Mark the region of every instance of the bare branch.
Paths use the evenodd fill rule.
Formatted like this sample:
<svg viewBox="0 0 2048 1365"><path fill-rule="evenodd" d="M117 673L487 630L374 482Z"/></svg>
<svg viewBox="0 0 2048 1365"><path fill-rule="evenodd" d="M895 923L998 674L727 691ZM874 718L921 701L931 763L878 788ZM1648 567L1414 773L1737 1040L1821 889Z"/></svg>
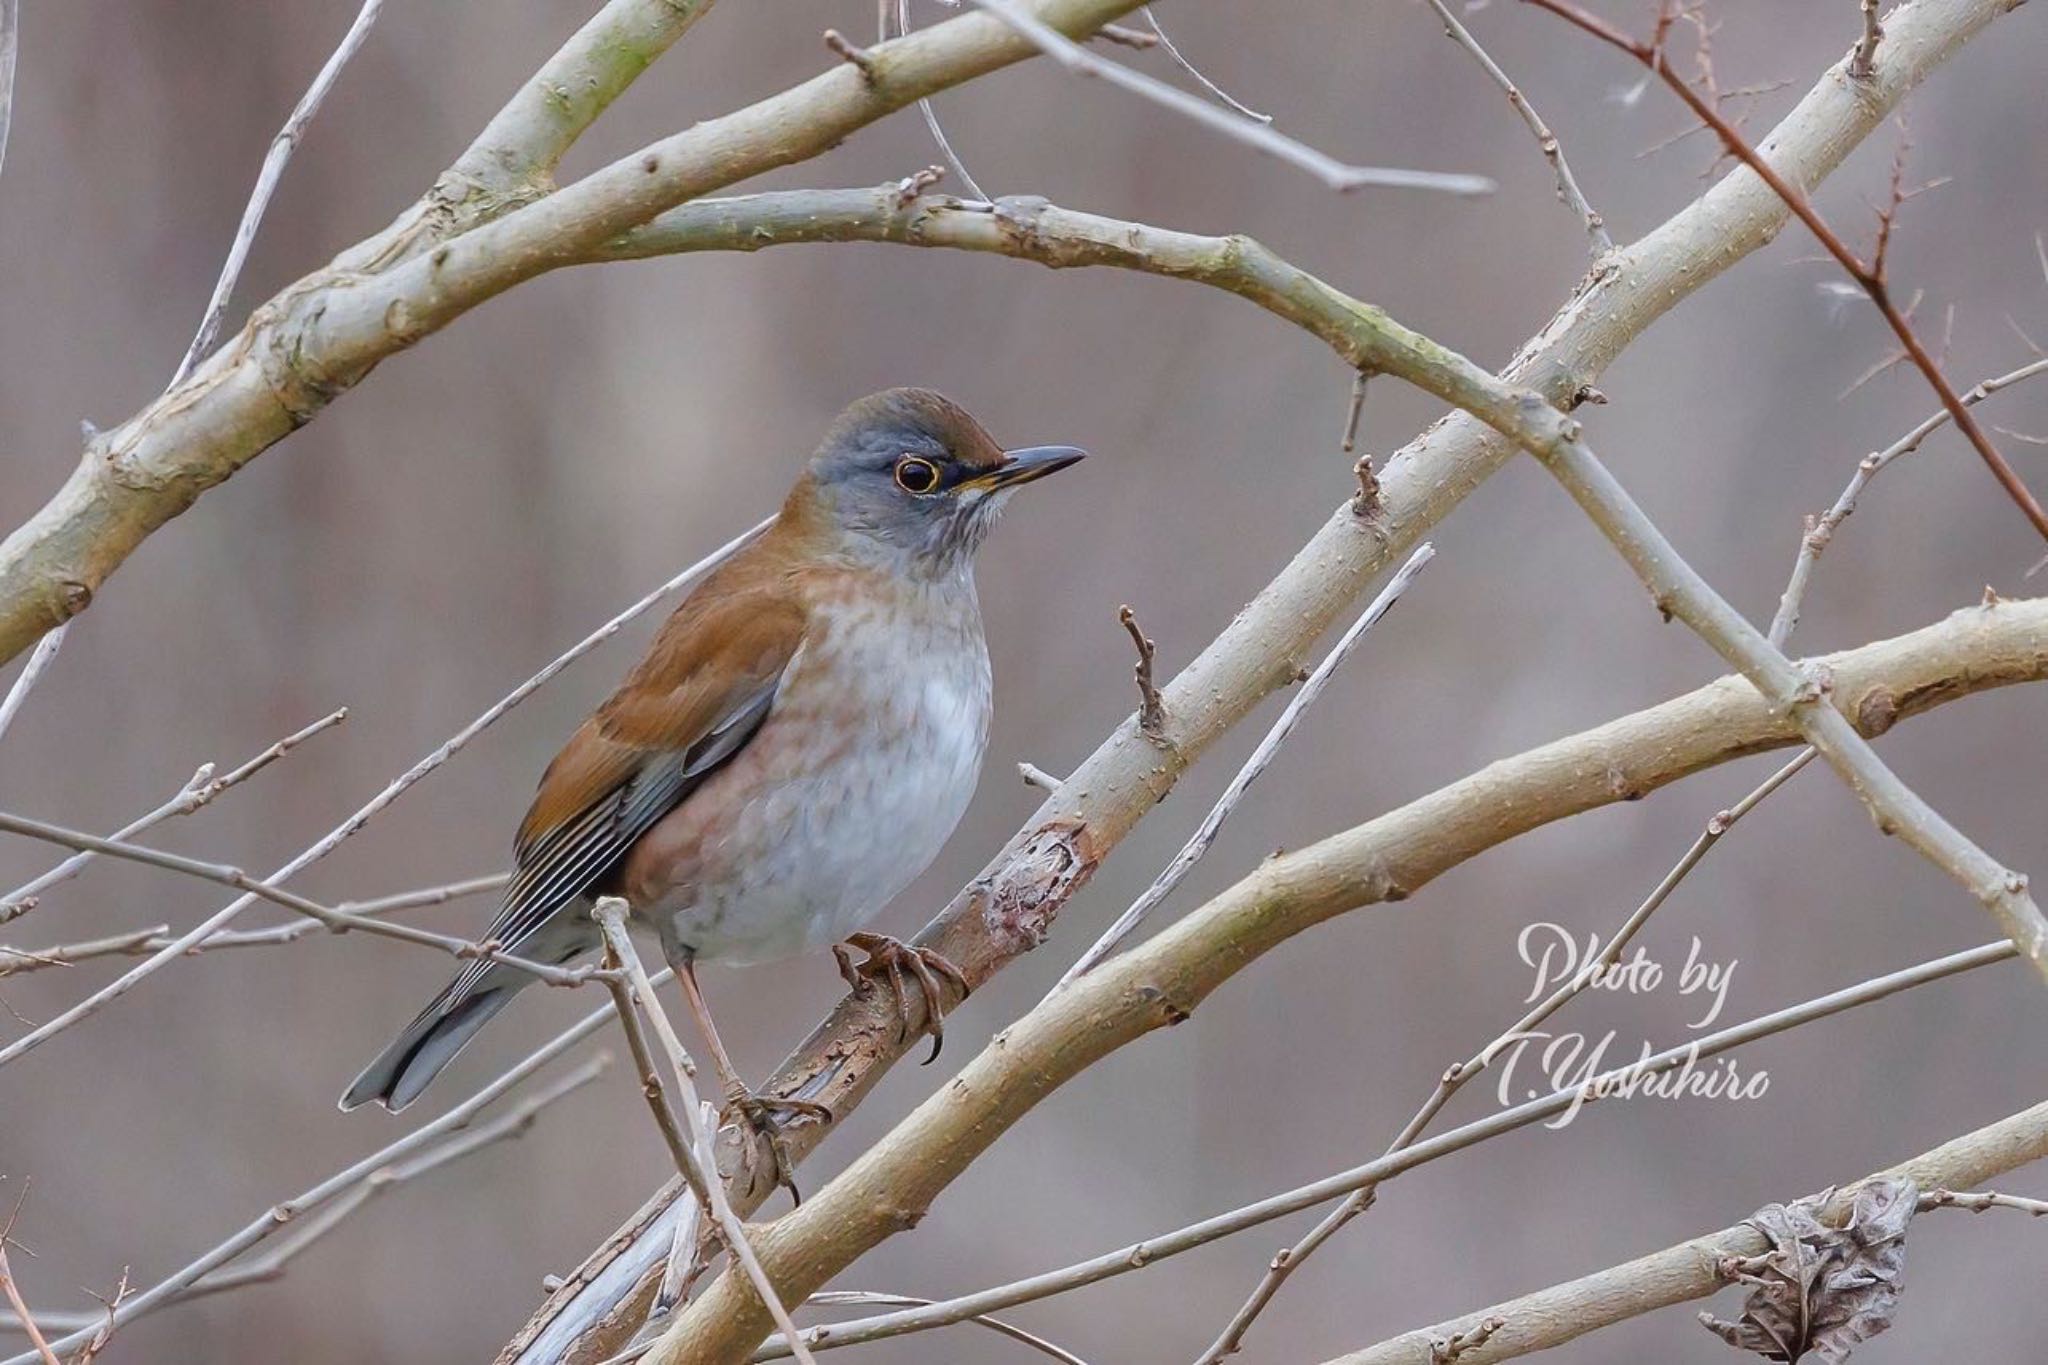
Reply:
<svg viewBox="0 0 2048 1365"><path fill-rule="evenodd" d="M145 1290L122 1298L108 1313L97 1315L96 1326L79 1328L52 1345L60 1354L85 1345L100 1332L112 1331L187 1294L195 1284L303 1218L345 1196L384 1169L413 1156L446 1135L465 1130L476 1115L615 1017L610 1005L590 1014L449 1111L287 1200L269 1208L239 1230L174 1273ZM0 1365L35 1365L34 1355L11 1357Z"/></svg>
<svg viewBox="0 0 2048 1365"><path fill-rule="evenodd" d="M1816 755L1809 747L1734 806L1713 816L1691 847L1608 940L1602 952L1592 956L1576 974L1466 1060L1453 1064L1387 1149L1389 1155L1411 1146L1457 1092L1518 1040L1525 1037L1590 985L1602 970L1613 965L1657 909L1735 823L1800 770ZM1369 1184L1353 1192L1295 1243L1275 1254L1258 1285L1195 1365L1213 1365L1241 1349L1244 1334L1295 1270L1329 1238L1372 1205L1378 1186Z"/></svg>
<svg viewBox="0 0 2048 1365"><path fill-rule="evenodd" d="M395 924L328 907L226 864L211 863L148 847L98 837L0 811L0 831L155 867L240 890L314 920L334 932L354 931L440 949L462 959L482 958L516 968L552 985L575 987L594 975L585 968L563 968L518 957L491 943L479 943L402 924Z"/></svg>
<svg viewBox="0 0 2048 1365"><path fill-rule="evenodd" d="M27 1192L25 1183L4 1225L0 1225L0 1291L13 1309L16 1323L30 1340L36 1355L46 1365L61 1365L25 1301L13 1275L8 1253L11 1234ZM0 32L0 38L11 36Z"/></svg>
<svg viewBox="0 0 2048 1365"><path fill-rule="evenodd" d="M1261 699L1294 677L1290 663L1440 518L1509 459L1516 447L1462 412L1433 427L1387 462L1381 509L1363 524L1346 499L1287 566L1164 691L1176 717L1173 751L1130 745L1134 724L1106 740L918 938L965 968L977 985L1044 937L1057 913L1107 854L1168 791L1184 767ZM1756 176L1738 169L1620 255L1621 268L1577 292L1508 367L1558 404L1572 404L1644 328L1773 237L1790 211ZM1818 81L1766 140L1800 184L1819 185L1916 83L2008 10L2002 0L1910 0L1889 18L1890 35L1869 88L1850 92L1833 76ZM678 1182L672 1182L601 1246L507 1346L503 1361L520 1360L535 1341L560 1342L554 1324L571 1321L577 1359L599 1360L620 1350L657 1291ZM771 1093L827 1102L841 1121L906 1049L892 1013L849 994L785 1060L768 1086ZM781 221L757 234L744 216L733 222L733 242L801 240L801 226ZM790 1154L800 1160L830 1128L806 1124L788 1134ZM755 1208L770 1192L764 1181L734 1187L736 1207ZM1394 354L1351 365L1394 372ZM744 1140L729 1126L720 1141L735 1157Z"/></svg>
<svg viewBox="0 0 2048 1365"><path fill-rule="evenodd" d="M472 143L436 181L430 191L381 232L342 253L334 264L345 272L377 272L426 252L433 246L536 201L555 190L554 174L565 153L626 88L710 9L712 0L609 0L511 96Z"/></svg>
<svg viewBox="0 0 2048 1365"><path fill-rule="evenodd" d="M67 627L60 627L38 641L28 660L0 704L0 739L4 736L44 671L61 647ZM14 0L0 0L0 3L12 4Z"/></svg>
<svg viewBox="0 0 2048 1365"><path fill-rule="evenodd" d="M1949 1208L1976 1213L2000 1209L2025 1213L2033 1217L2048 1217L2048 1201L1987 1191L1977 1192L1962 1192L1941 1189L1923 1192L1918 1204L1922 1211Z"/></svg>
<svg viewBox="0 0 2048 1365"><path fill-rule="evenodd" d="M1719 113L1711 100L1676 72L1667 59L1660 38L1641 43L1566 0L1525 0L1633 56L1659 77L1720 140L1727 152L1748 167L1774 191L1873 302L1891 328L1905 354L1923 374L1950 415L2002 487L2043 538L2048 540L2048 513L1977 424L1892 297L1879 260L1865 264L1821 218L1808 197L1742 137L1738 129ZM1863 85L1874 79L1874 64Z"/></svg>
<svg viewBox="0 0 2048 1365"><path fill-rule="evenodd" d="M1044 22L1015 0L972 0L975 4L997 16L1071 73L1098 78L1132 92L1309 172L1333 190L1349 191L1370 186L1423 189L1468 196L1490 194L1498 187L1487 177L1346 164L1281 133L1257 119L1236 116L1178 88L1099 56Z"/></svg>
<svg viewBox="0 0 2048 1365"><path fill-rule="evenodd" d="M610 1055L601 1052L488 1123L479 1124L414 1157L397 1161L365 1174L355 1186L277 1239L263 1256L248 1258L209 1274L160 1302L159 1308L282 1278L292 1261L383 1194L494 1144L519 1138L533 1127L543 1110L598 1078L609 1065ZM42 1312L36 1317L56 1330L89 1331L105 1321L105 1310L78 1312ZM0 1320L0 1326L20 1326L19 1321Z"/></svg>
<svg viewBox="0 0 2048 1365"><path fill-rule="evenodd" d="M163 951L173 942L168 925L161 924L101 938L29 950L0 945L0 978L107 956L143 956ZM459 897L502 890L508 875L501 873L360 902L344 902L332 908L339 912L356 915L381 915L448 902ZM270 928L242 931L224 930L189 949L191 955L220 950L283 945L327 928L316 920L299 918Z"/></svg>
<svg viewBox="0 0 2048 1365"><path fill-rule="evenodd" d="M885 74L872 85L843 63L784 93L672 134L552 194L366 275L351 265L382 263L417 239L400 229L348 253L331 268L290 285L177 389L94 440L63 488L0 545L0 662L89 606L93 595L144 539L214 486L306 422L381 362L519 283L557 268L669 208L761 172L820 154L862 127L924 96L1034 55L1036 49L994 17L970 13L873 50ZM1036 0L1043 17L1060 29L1084 34L1134 8L1139 0Z"/></svg>
<svg viewBox="0 0 2048 1365"><path fill-rule="evenodd" d="M368 36L384 0L365 0L351 25L270 144L231 244L230 250L196 333L167 387L172 390L184 381L212 345L271 198L287 164L340 73Z"/></svg>
<svg viewBox="0 0 2048 1365"><path fill-rule="evenodd" d="M1818 559L1843 521L1853 512L1870 479L1893 461L1916 450L1928 435L1952 419L1946 407L1932 414L1890 446L1865 456L1832 506L1817 518L1810 518L1797 553L1793 570L1776 612L1768 635L1774 643L1781 643L1797 625L1805 594ZM1972 406L2002 389L2048 371L2048 357L1994 378L1983 380L1960 397L1963 406Z"/></svg>
<svg viewBox="0 0 2048 1365"><path fill-rule="evenodd" d="M1341 451L1348 455L1354 451L1358 427L1367 394L1369 375L1362 370L1353 375L1340 446Z"/></svg>
<svg viewBox="0 0 2048 1365"><path fill-rule="evenodd" d="M1413 554L1310 674L1279 717L1209 811L1197 829L1157 878L1067 970L1052 989L1057 993L1111 954L1179 884L1211 847L1222 826L1243 799L1252 783L1265 771L1306 712L1365 635L1396 604L1436 552L1426 541ZM1146 648L1141 670L1149 673L1149 652ZM1126 625L1135 632L1135 624L1126 616ZM1140 636L1141 649L1151 644Z"/></svg>
<svg viewBox="0 0 2048 1365"><path fill-rule="evenodd" d="M213 764L203 764L172 798L107 837L125 842L170 818L192 814L314 736L346 720L348 708L341 708L278 741L225 775L215 778ZM82 851L0 899L0 924L5 924L34 908L43 892L77 875L96 855L91 851Z"/></svg>
<svg viewBox="0 0 2048 1365"><path fill-rule="evenodd" d="M1581 219L1589 238L1592 256L1596 264L1615 249L1602 218L1586 199L1570 169L1559 141L1515 84L1456 17L1443 0L1427 0L1443 24L1448 37L1469 53L1507 97L1510 103L1537 141L1542 153L1551 166L1556 181L1558 198Z"/></svg>
<svg viewBox="0 0 2048 1365"><path fill-rule="evenodd" d="M2048 923L2027 890L2027 878L2007 869L1966 837L1894 774L1851 723L1827 701L1823 682L1799 669L1712 589L1681 556L1591 451L1580 441L1568 440L1535 453L1636 572L1660 608L1680 618L1777 705L1785 708L1809 743L1834 767L1886 834L1895 834L1954 880L1990 911L2038 974L2048 981Z"/></svg>
<svg viewBox="0 0 2048 1365"><path fill-rule="evenodd" d="M923 1308L869 1318L805 1331L805 1343L814 1349L847 1346L931 1328L1053 1296L1119 1276L1364 1187L1381 1184L1409 1170L1534 1123L1578 1111L1605 1098L1628 1093L1646 1079L1698 1063L1731 1049L1910 989L2013 957L2012 944L1995 942L1872 979L1694 1039L1631 1064L1497 1112L1358 1167L1063 1268ZM806 1213L834 1201L836 1183L775 1224L763 1243L764 1256L777 1259L816 1215ZM1036 1011L1006 1031L1009 1048L1037 1049L1041 1028L1049 1032L1074 1027L1072 1018L1056 1022ZM674 1329L648 1358L657 1365L673 1365L685 1358L671 1344L686 1339ZM716 1301L722 1280L693 1309L711 1327L713 1312L730 1311ZM2048 1103L2033 1110L2041 1153L2048 1153ZM864 1174L905 1130L901 1127L854 1168ZM1127 958L1079 984L1077 992L1118 974ZM756 1362L790 1354L779 1341L755 1353ZM1463 1322L1454 1330L1433 1331L1432 1341L1450 1340L1478 1325ZM978 1083L987 1053L962 1074ZM1515 1321L1504 1306L1485 1315ZM688 1339L693 1347L713 1338L707 1333ZM1129 956L1154 953L1157 940Z"/></svg>
<svg viewBox="0 0 2048 1365"><path fill-rule="evenodd" d="M1263 124L1272 124L1274 116L1254 110L1232 96L1213 81L1185 56L1164 30L1151 6L1147 4L1141 7L1141 13L1150 28L1152 35L1176 64L1214 98L1233 111L1244 117Z"/></svg>
<svg viewBox="0 0 2048 1365"><path fill-rule="evenodd" d="M284 882L340 845L411 787L446 762L482 732L577 659L590 652L667 595L692 584L758 536L770 524L771 518L754 526L633 603L511 691L393 781L356 812L264 880L273 885ZM116 980L0 1050L0 1066L4 1066L130 990L140 982L222 930L260 897L249 893L211 915Z"/></svg>
<svg viewBox="0 0 2048 1365"><path fill-rule="evenodd" d="M600 898L591 912L602 929L608 953L625 971L631 991L615 990L615 1006L634 1046L650 1105L668 1120L662 1125L686 1178L702 1199L734 1262L741 1267L759 1300L782 1332L795 1343L797 1332L776 1288L754 1251L745 1227L731 1206L715 1162L712 1137L700 1119L701 1102L693 1083L694 1066L656 998L653 986L626 929L627 902L617 897ZM688 1140L677 1148L673 1116L662 1096L659 1076L646 1057L645 1045L631 1022L636 1001L661 1039L671 1064L684 1122L689 1128ZM807 1350L797 1341L793 1353L802 1365L815 1365Z"/></svg>
<svg viewBox="0 0 2048 1365"><path fill-rule="evenodd" d="M1483 1348L1467 1354L1464 1365L1488 1365L1559 1346L1595 1330L1677 1303L1710 1296L1725 1286L1717 1267L1723 1257L1756 1255L1768 1248L1764 1237L1747 1221L1601 1271L1380 1343L1332 1361L1327 1365L1430 1365L1429 1343L1493 1317L1506 1323ZM1931 1189L1981 1183L2048 1155L2048 1104L2041 1104L1971 1132L1869 1178L1901 1175ZM1823 1215L1836 1221L1848 1210L1862 1181L1837 1190Z"/></svg>
<svg viewBox="0 0 2048 1365"><path fill-rule="evenodd" d="M977 1315L964 1320L1021 1343L1066 1365L1088 1365L1080 1357L1048 1340L1005 1321L984 1315ZM814 1305L856 1305L930 1306L934 1301L905 1295L859 1290L819 1291L806 1301Z"/></svg>

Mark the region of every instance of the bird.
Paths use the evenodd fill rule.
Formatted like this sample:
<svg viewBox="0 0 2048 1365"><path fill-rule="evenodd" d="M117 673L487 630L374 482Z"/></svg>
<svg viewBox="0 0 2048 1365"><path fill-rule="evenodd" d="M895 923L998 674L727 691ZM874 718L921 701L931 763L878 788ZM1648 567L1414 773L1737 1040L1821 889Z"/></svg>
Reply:
<svg viewBox="0 0 2048 1365"><path fill-rule="evenodd" d="M339 1105L405 1109L534 975L503 955L560 965L604 946L589 910L599 896L622 896L633 927L656 937L715 1061L727 1106L773 1137L772 1111L818 1111L818 1105L754 1097L740 1079L706 1009L695 973L699 960L744 963L790 958L831 944L841 972L856 989L889 980L907 1021L906 976L923 994L922 1024L940 1040L940 975L966 990L959 970L935 953L865 929L934 860L962 817L979 779L991 713L991 673L973 570L975 554L1016 489L1079 462L1086 452L1066 444L1004 449L960 406L930 389L894 388L856 401L831 424L766 531L706 576L679 604L618 688L575 730L546 769L514 839L514 867L484 941L500 953L472 960L350 1085Z"/></svg>

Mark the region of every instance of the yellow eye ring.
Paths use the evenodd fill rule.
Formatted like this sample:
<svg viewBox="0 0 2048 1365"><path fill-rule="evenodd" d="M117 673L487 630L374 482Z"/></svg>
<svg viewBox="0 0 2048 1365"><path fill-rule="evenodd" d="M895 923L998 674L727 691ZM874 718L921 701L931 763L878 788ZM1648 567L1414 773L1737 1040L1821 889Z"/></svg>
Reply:
<svg viewBox="0 0 2048 1365"><path fill-rule="evenodd" d="M940 475L936 466L927 460L907 454L899 458L894 468L894 478L900 488L914 495L924 495L933 492L940 484Z"/></svg>

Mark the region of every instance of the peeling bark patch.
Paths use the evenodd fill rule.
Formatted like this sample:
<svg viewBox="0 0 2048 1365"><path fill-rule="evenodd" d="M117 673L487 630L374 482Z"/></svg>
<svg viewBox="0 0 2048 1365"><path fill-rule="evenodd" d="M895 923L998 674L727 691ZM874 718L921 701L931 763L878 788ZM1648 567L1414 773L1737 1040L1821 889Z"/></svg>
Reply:
<svg viewBox="0 0 2048 1365"><path fill-rule="evenodd" d="M1082 823L1070 819L1053 822L1035 832L983 889L983 916L990 935L1028 950L1044 942L1054 918L1066 901L1093 872L1100 861Z"/></svg>
<svg viewBox="0 0 2048 1365"><path fill-rule="evenodd" d="M1887 687L1875 687L1861 699L1856 707L1855 722L1858 730L1867 737L1875 737L1883 734L1898 720L1899 708L1896 699Z"/></svg>

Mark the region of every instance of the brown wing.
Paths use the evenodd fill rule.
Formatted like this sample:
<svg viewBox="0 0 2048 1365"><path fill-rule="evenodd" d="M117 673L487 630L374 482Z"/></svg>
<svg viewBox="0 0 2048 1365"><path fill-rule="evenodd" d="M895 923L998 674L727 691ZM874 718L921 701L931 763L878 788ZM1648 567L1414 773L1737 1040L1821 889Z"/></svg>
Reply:
<svg viewBox="0 0 2048 1365"><path fill-rule="evenodd" d="M512 952L554 914L586 892L642 834L744 746L765 719L783 675L801 645L806 617L799 602L780 585L720 593L714 580L677 610L621 687L577 730L546 770L517 836L515 872L487 936ZM479 960L462 975L469 978L490 964ZM455 994L474 982L457 980Z"/></svg>

